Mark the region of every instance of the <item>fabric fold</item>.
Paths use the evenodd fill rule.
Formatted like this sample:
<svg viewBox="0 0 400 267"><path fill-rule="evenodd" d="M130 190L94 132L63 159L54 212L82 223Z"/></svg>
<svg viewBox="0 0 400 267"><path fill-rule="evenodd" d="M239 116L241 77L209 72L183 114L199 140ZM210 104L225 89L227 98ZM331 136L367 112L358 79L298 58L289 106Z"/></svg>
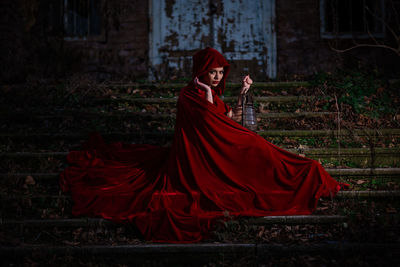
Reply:
<svg viewBox="0 0 400 267"><path fill-rule="evenodd" d="M191 82L181 90L177 103L177 112L174 137L171 147L115 143L109 145L96 133L91 135L83 150L70 152L67 158L70 165L61 173L60 184L62 189L71 193L74 202L73 215L100 216L118 222L135 223L145 238L157 242L179 243L196 242L207 237L216 220L223 219L226 212L235 217L241 216L296 215L310 214L315 210L320 197L334 197L341 187L346 185L337 182L314 160L293 154L270 143L262 137L240 125L226 116L230 109L218 96L224 92L226 75L229 71L229 65L219 52L211 48L206 48L194 56L193 77L199 77L212 67L225 67L225 74L219 87L213 89L213 103L208 102L203 91Z"/></svg>

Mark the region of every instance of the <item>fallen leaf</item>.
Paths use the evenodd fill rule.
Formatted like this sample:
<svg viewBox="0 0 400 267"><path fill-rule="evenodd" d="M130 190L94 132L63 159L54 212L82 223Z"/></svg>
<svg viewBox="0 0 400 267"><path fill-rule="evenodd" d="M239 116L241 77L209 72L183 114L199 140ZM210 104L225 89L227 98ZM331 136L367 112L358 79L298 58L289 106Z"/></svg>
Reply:
<svg viewBox="0 0 400 267"><path fill-rule="evenodd" d="M67 245L74 246L78 245L81 243L79 242L73 242L65 240L62 242Z"/></svg>
<svg viewBox="0 0 400 267"><path fill-rule="evenodd" d="M397 210L395 208L391 207L387 207L386 209L386 213L393 214L397 213Z"/></svg>
<svg viewBox="0 0 400 267"><path fill-rule="evenodd" d="M27 185L34 185L35 183L35 181L32 176L26 176L25 183Z"/></svg>
<svg viewBox="0 0 400 267"><path fill-rule="evenodd" d="M263 90L263 94L270 95L274 95L274 93L268 90Z"/></svg>
<svg viewBox="0 0 400 267"><path fill-rule="evenodd" d="M308 149L309 147L310 146L300 144L299 147L299 149Z"/></svg>
<svg viewBox="0 0 400 267"><path fill-rule="evenodd" d="M257 237L261 238L264 233L263 229L260 229L260 230L257 235Z"/></svg>
<svg viewBox="0 0 400 267"><path fill-rule="evenodd" d="M274 238L278 236L278 232L273 232L270 234L272 238Z"/></svg>

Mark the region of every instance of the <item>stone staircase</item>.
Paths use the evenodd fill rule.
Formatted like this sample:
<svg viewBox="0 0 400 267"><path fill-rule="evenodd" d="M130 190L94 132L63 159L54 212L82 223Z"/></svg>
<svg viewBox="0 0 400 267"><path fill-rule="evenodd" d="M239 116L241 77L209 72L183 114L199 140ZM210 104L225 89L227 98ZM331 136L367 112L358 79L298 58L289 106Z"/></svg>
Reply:
<svg viewBox="0 0 400 267"><path fill-rule="evenodd" d="M100 218L73 218L71 214L71 198L61 193L58 183L58 175L66 165L65 158L69 150L78 149L91 131L96 130L109 142L116 141L168 145L172 138L176 109L175 105L179 90L185 84L123 84L99 85L104 95L74 102L36 103L24 104L24 99L5 101L0 109L1 127L0 131L1 231L0 254L10 266L15 263L54 265L61 263L95 263L101 266L116 265L113 256L128 264L160 266L169 265L197 265L201 266L260 264L271 262L276 265L302 262L313 263L321 261L331 265L350 263L355 260L379 263L383 261L399 263L400 141L400 127L389 121L379 129L338 127L337 121L341 114L332 108L334 99L327 96L307 95L309 84L302 82L282 83L259 83L254 85L255 105L258 111L258 133L267 140L292 152L320 161L330 174L337 179L352 184L349 191L340 192L336 198L322 200L315 214L308 216L273 216L261 218L242 218L221 223L210 238L199 244L154 244L144 241L136 229L130 225L119 225ZM234 103L238 84L228 84L228 89L223 99L228 103Z"/></svg>

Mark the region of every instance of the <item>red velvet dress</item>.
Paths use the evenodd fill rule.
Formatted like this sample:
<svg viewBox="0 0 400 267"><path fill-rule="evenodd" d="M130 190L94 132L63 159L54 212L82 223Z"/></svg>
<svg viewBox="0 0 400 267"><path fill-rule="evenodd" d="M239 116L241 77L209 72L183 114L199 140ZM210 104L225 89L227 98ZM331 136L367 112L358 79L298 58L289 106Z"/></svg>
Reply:
<svg viewBox="0 0 400 267"><path fill-rule="evenodd" d="M220 53L211 48L206 48L193 56L193 76L199 77L208 72L211 68L224 66L225 72L224 79L213 92L214 103L207 102L204 93L191 82L181 90L177 105L178 109L172 147L116 143L106 144L98 134L92 134L83 151L71 151L68 155L69 167L62 172L60 182L63 190L71 193L74 202L73 215L99 216L118 222L133 222L148 240L173 243L196 242L205 238L214 221L228 212L233 216L254 216L310 214L315 210L319 197L333 197L340 189L342 185L334 180L316 161L290 153L268 142L255 133L246 129L225 115L231 109L218 98L225 88L225 79L229 71L229 64Z"/></svg>

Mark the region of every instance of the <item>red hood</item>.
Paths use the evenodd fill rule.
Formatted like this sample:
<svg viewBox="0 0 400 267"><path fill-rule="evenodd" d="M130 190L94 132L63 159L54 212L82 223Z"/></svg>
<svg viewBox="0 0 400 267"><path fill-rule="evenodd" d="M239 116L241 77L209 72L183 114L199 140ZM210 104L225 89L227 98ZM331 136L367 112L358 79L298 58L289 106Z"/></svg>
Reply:
<svg viewBox="0 0 400 267"><path fill-rule="evenodd" d="M218 85L214 90L219 96L224 92L225 88L225 81L230 69L230 66L226 59L216 50L210 47L204 49L197 52L193 57L193 67L192 78L199 77L199 78L208 72L211 68L224 67L224 75L221 81Z"/></svg>

